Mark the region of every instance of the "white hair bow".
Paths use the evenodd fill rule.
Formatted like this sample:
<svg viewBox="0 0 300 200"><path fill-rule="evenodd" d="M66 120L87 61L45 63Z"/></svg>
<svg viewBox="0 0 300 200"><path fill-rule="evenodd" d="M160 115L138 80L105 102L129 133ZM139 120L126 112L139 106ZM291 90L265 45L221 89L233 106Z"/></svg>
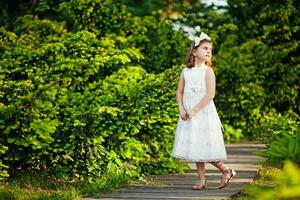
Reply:
<svg viewBox="0 0 300 200"><path fill-rule="evenodd" d="M200 37L195 37L195 40L194 38L195 46L194 44L195 47L199 45L201 43L199 42L205 39L209 41L211 41L211 39L208 35L203 32L201 32Z"/></svg>

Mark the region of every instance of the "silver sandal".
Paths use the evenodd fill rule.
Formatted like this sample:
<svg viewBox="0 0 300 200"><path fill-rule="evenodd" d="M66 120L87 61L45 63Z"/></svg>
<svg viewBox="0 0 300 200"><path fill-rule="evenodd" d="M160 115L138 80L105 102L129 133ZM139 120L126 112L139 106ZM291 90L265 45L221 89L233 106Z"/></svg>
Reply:
<svg viewBox="0 0 300 200"><path fill-rule="evenodd" d="M220 189L221 189L228 185L229 181L233 179L233 178L236 174L236 171L232 169L229 169L224 171L222 176L221 183L218 187Z"/></svg>
<svg viewBox="0 0 300 200"><path fill-rule="evenodd" d="M192 188L194 190L203 190L207 188L207 180L198 180Z"/></svg>

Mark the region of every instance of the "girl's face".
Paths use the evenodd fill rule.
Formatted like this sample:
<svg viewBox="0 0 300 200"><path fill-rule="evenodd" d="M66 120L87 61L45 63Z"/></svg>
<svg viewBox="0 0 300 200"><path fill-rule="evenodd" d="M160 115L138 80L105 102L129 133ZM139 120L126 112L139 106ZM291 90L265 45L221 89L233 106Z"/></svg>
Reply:
<svg viewBox="0 0 300 200"><path fill-rule="evenodd" d="M197 59L204 61L210 61L212 56L212 47L211 43L207 42L205 42L199 46L197 47L199 48L194 49L194 52L193 53Z"/></svg>

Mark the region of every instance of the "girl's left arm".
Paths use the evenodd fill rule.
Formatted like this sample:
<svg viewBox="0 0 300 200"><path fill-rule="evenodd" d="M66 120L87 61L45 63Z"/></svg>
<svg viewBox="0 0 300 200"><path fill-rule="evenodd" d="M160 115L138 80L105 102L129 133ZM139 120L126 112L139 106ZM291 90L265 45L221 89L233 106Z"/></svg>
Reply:
<svg viewBox="0 0 300 200"><path fill-rule="evenodd" d="M206 81L207 93L201 100L191 111L189 114L190 114L190 117L194 116L194 115L210 102L215 96L215 89L216 85L215 76L213 69L209 67L206 72Z"/></svg>

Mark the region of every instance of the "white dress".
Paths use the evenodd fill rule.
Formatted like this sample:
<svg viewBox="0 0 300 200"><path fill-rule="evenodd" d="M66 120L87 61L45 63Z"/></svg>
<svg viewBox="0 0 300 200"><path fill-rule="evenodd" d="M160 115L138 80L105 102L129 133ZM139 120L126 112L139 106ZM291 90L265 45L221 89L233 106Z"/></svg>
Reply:
<svg viewBox="0 0 300 200"><path fill-rule="evenodd" d="M222 125L213 100L211 100L208 104L195 115L191 119L183 120L179 117L176 130L172 154L173 157L195 162L206 162L226 160L227 156L222 133ZM185 82L183 97L183 104L185 109L189 112L207 93L206 82L206 71L209 67L203 64L203 65L191 68L187 68L183 69L183 74Z"/></svg>

